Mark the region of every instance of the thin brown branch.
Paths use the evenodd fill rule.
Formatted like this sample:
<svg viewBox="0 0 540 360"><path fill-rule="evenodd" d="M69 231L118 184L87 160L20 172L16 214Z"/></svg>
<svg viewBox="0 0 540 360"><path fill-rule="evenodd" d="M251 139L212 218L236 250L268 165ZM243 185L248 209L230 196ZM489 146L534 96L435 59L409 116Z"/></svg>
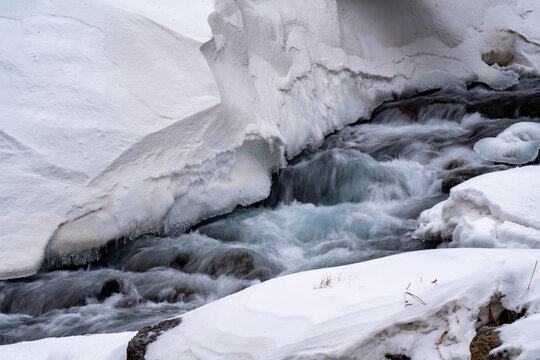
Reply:
<svg viewBox="0 0 540 360"><path fill-rule="evenodd" d="M537 260L534 267L533 272L531 276L531 278L528 285L527 291L531 290L530 289L531 284L534 277L535 272L538 264L538 260Z"/></svg>

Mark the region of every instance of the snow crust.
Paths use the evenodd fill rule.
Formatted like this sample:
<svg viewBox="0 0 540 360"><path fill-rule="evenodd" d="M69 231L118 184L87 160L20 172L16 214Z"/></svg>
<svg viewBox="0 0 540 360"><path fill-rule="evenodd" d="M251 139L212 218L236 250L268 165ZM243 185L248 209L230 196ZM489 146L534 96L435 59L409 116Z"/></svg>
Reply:
<svg viewBox="0 0 540 360"><path fill-rule="evenodd" d="M149 231L182 231L198 221L265 198L270 190L270 174L307 146L317 146L328 133L368 115L381 102L400 94L435 88L456 81L481 81L499 89L515 83L518 75L538 74L539 4L534 0L504 1L363 1L343 0L285 1L248 1L218 0L209 21L214 37L201 48L213 74L199 52L200 41L211 37L204 19L213 10L210 1L86 1L84 5L63 0L20 2L2 1L0 64L1 95L0 99L0 190L0 279L30 275L38 270L46 254L59 264L84 263L98 255L89 251L119 237L134 237Z"/></svg>
<svg viewBox="0 0 540 360"><path fill-rule="evenodd" d="M513 125L495 137L493 138L485 138L480 140L475 144L474 149L483 159L490 161L517 165L524 164L534 161L537 157L540 149L540 123L522 122Z"/></svg>
<svg viewBox="0 0 540 360"><path fill-rule="evenodd" d="M529 292L527 288L535 262L540 256L540 250L445 249L407 253L348 266L304 272L271 280L205 306L183 315L181 325L165 333L148 347L146 358L150 360L185 359L381 359L387 354L404 354L414 359L429 359L442 358L465 359L469 356L469 345L476 332L477 319L483 317L482 308L487 306L494 294L504 295L501 305L513 311L528 307L529 318L514 323L503 330L504 346L523 351L521 359L536 359L539 355L536 338L530 344L518 335L525 329L531 330L540 309L540 281L535 276ZM327 278L331 279L328 286L320 286Z"/></svg>
<svg viewBox="0 0 540 360"><path fill-rule="evenodd" d="M540 166L534 165L482 175L469 180L451 189L450 198L423 212L418 219L422 223L414 235L425 239L440 238L452 240L449 246L470 247L536 248L540 247L540 175Z"/></svg>

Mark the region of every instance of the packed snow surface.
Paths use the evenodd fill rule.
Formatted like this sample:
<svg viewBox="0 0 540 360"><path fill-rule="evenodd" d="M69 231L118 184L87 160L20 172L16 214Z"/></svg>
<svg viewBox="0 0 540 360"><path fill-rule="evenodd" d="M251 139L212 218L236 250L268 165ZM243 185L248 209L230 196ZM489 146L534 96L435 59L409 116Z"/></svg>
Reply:
<svg viewBox="0 0 540 360"><path fill-rule="evenodd" d="M540 248L540 166L532 165L483 175L469 180L451 189L449 199L436 205L431 209L424 211L419 218L421 225L414 236L426 238L440 238L452 240L451 246L470 247L521 247Z"/></svg>
<svg viewBox="0 0 540 360"><path fill-rule="evenodd" d="M522 122L513 125L495 137L482 139L475 144L474 149L481 157L489 161L519 165L528 163L533 161L537 158L540 147L540 123Z"/></svg>
<svg viewBox="0 0 540 360"><path fill-rule="evenodd" d="M90 0L82 4L64 0L14 2L2 0L0 63L1 94L0 107L0 190L0 278L20 277L36 273L46 255L56 264L85 263L97 255L89 251L115 239L155 231L182 231L198 221L265 198L270 190L269 174L308 145L319 145L326 134L369 114L379 103L400 94L435 88L451 82L480 81L499 89L515 83L519 75L538 75L540 30L537 1L434 1L272 0L248 1L218 0L209 21L214 37L201 48L213 74L198 51L202 41L211 37L205 21L213 8L209 1L114 1Z"/></svg>
<svg viewBox="0 0 540 360"><path fill-rule="evenodd" d="M517 312L526 309L527 316L499 329L503 343L501 350L505 349L517 359L526 360L538 359L540 355L537 333L540 310L540 281L536 272L527 291L535 263L540 257L540 250L462 249L440 249L401 254L357 264L298 273L274 279L254 286L183 315L181 324L158 337L147 349L146 360L186 359L382 359L387 354L406 355L415 360L445 358L468 359L469 345L476 333L476 328L488 322L487 306L500 298L502 307ZM122 333L39 340L0 347L0 358L19 359L87 359L90 353L95 360L124 359L127 343L134 333ZM494 317L501 310L493 306Z"/></svg>

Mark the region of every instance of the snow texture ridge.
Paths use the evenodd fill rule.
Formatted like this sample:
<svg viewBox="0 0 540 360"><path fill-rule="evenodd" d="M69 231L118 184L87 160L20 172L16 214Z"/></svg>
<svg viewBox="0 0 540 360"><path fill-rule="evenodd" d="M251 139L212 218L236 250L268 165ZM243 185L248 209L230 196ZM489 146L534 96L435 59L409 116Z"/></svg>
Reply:
<svg viewBox="0 0 540 360"><path fill-rule="evenodd" d="M454 82L481 81L499 89L515 83L519 75L538 75L540 31L538 1L397 1L316 0L312 1L267 0L247 1L218 0L209 21L214 37L201 48L207 64L198 50L202 41L210 37L205 18L213 10L209 1L89 1L82 5L64 0L17 2L1 1L0 31L7 40L0 45L0 78L3 84L0 103L1 195L0 279L35 274L47 254L56 264L85 263L97 254L90 252L111 240L156 231L182 231L198 221L265 198L270 190L270 173L285 165L285 160L299 153L303 148L320 144L326 134L369 115L377 105L397 94L409 94Z"/></svg>

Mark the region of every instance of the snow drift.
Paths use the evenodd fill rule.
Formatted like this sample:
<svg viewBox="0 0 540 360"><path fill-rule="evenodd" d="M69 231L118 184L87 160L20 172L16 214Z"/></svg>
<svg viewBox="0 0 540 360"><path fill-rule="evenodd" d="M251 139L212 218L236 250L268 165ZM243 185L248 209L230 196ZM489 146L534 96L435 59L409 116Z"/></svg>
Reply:
<svg viewBox="0 0 540 360"><path fill-rule="evenodd" d="M540 193L540 166L535 165L487 174L469 180L451 189L449 199L422 213L419 219L421 225L414 235L427 239L442 239L451 240L450 246L473 247L540 248Z"/></svg>
<svg viewBox="0 0 540 360"><path fill-rule="evenodd" d="M81 5L58 0L48 2L2 2L0 30L7 40L0 46L2 88L1 117L1 200L0 278L27 276L38 270L46 254L58 264L83 263L98 255L88 252L113 239L136 236L149 231L182 231L197 221L267 197L270 187L270 174L307 146L317 146L326 134L368 115L378 104L395 96L443 86L449 82L480 81L499 89L515 83L519 75L539 75L539 3L529 0L492 2L488 1L386 1L320 0L309 1L269 0L247 1L218 0L209 19L214 37L201 48L213 74L214 81L197 47L209 36L203 20L212 9L206 1L126 2L93 0Z"/></svg>

